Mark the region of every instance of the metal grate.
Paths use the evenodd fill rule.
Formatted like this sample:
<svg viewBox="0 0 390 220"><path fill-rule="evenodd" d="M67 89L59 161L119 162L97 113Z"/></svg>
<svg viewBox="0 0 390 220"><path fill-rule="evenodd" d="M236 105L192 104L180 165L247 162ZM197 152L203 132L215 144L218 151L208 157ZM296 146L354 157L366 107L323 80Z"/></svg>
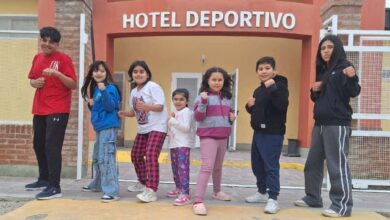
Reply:
<svg viewBox="0 0 390 220"><path fill-rule="evenodd" d="M390 186L390 100L388 96L390 95L390 81L388 72L390 68L390 52L385 51L380 52L380 48L390 45L390 37L361 37L357 39L358 41L358 46L363 46L376 47L376 51L364 51L363 49L359 51L347 51L347 59L352 62L356 69L360 80L361 92L359 96L351 100L351 104L354 113L352 126L353 131L350 143L350 153L349 158L351 171L355 188L366 188L371 185L385 185Z"/></svg>

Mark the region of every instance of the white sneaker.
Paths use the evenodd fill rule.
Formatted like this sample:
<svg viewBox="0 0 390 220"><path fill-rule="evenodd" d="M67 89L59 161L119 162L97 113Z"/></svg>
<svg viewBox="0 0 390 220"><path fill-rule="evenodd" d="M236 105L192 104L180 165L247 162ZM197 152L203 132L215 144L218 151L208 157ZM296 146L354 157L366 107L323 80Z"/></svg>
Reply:
<svg viewBox="0 0 390 220"><path fill-rule="evenodd" d="M130 192L142 192L146 190L146 186L139 182L137 182L137 183L128 187L127 190Z"/></svg>
<svg viewBox="0 0 390 220"><path fill-rule="evenodd" d="M295 206L302 207L309 207L309 206L304 200L300 199L298 201L297 199L294 203Z"/></svg>
<svg viewBox="0 0 390 220"><path fill-rule="evenodd" d="M327 209L323 211L322 214L324 216L334 218L344 217L344 216L338 213L331 209ZM347 217L346 215L345 217Z"/></svg>
<svg viewBox="0 0 390 220"><path fill-rule="evenodd" d="M273 199L268 199L267 203L264 209L264 212L270 214L276 214L280 209L280 208L277 201Z"/></svg>
<svg viewBox="0 0 390 220"><path fill-rule="evenodd" d="M262 194L258 192L257 192L253 195L249 196L245 198L245 201L249 203L266 203L268 198L266 194Z"/></svg>
<svg viewBox="0 0 390 220"><path fill-rule="evenodd" d="M145 188L147 189L143 192L137 195L137 198L143 202L149 203L147 202L153 202L157 200L157 197L156 192L149 188Z"/></svg>

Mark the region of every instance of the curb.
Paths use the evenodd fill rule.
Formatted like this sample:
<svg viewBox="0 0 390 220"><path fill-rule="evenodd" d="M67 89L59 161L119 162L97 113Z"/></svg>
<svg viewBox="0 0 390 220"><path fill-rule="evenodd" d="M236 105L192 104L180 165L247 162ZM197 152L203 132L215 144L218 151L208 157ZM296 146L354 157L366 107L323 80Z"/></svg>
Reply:
<svg viewBox="0 0 390 220"><path fill-rule="evenodd" d="M242 168L250 168L251 166L251 162L249 161L224 161L224 162L223 166L227 167ZM117 155L116 155L118 164L119 163L131 163L131 153L128 151L117 151ZM302 170L304 169L304 165L299 163L294 163L280 162L280 169L291 169ZM158 160L160 164L170 164L171 162L169 159L169 154L166 152L161 152ZM198 166L202 165L200 160L190 160L191 165ZM91 166L92 162L90 159L87 163Z"/></svg>

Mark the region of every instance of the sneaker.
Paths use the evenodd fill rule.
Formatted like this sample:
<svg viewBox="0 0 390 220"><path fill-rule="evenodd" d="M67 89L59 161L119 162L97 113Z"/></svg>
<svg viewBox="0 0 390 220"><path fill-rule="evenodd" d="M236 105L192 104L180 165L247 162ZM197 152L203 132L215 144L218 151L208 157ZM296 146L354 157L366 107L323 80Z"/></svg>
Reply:
<svg viewBox="0 0 390 220"><path fill-rule="evenodd" d="M25 189L29 191L40 190L42 190L49 186L49 183L47 181L43 180L36 180L38 181L28 184L25 185Z"/></svg>
<svg viewBox="0 0 390 220"><path fill-rule="evenodd" d="M230 201L231 199L229 195L221 191L220 192L213 194L212 197L214 199L224 201Z"/></svg>
<svg viewBox="0 0 390 220"><path fill-rule="evenodd" d="M117 196L104 195L101 197L101 201L107 203L114 201L120 200L119 199L119 197Z"/></svg>
<svg viewBox="0 0 390 220"><path fill-rule="evenodd" d="M82 191L87 192L99 192L99 190L91 188L92 187L87 186L83 186L82 189Z"/></svg>
<svg viewBox="0 0 390 220"><path fill-rule="evenodd" d="M197 203L193 205L193 213L197 215L207 215L207 210L204 204L205 203Z"/></svg>
<svg viewBox="0 0 390 220"><path fill-rule="evenodd" d="M173 204L177 206L181 206L186 205L191 203L192 199L190 195L182 194L180 194L177 199L175 199Z"/></svg>
<svg viewBox="0 0 390 220"><path fill-rule="evenodd" d="M331 209L327 209L323 211L322 214L324 216L333 218L346 217L351 216L349 215L342 215Z"/></svg>
<svg viewBox="0 0 390 220"><path fill-rule="evenodd" d="M175 189L173 190L172 190L167 193L167 197L174 198L178 197L180 195L181 191L179 189Z"/></svg>
<svg viewBox="0 0 390 220"><path fill-rule="evenodd" d="M157 197L156 192L149 188L145 188L147 189L143 192L137 195L137 198L143 202L147 203L149 202L153 202L157 200Z"/></svg>
<svg viewBox="0 0 390 220"><path fill-rule="evenodd" d="M280 208L277 201L273 199L268 199L267 203L264 209L264 212L270 214L276 214L280 209Z"/></svg>
<svg viewBox="0 0 390 220"><path fill-rule="evenodd" d="M253 195L249 196L245 198L245 201L248 203L266 203L268 199L266 195L267 194L262 194L259 192L257 192Z"/></svg>
<svg viewBox="0 0 390 220"><path fill-rule="evenodd" d="M302 207L309 207L309 206L304 200L300 199L298 201L297 199L294 203L295 206Z"/></svg>
<svg viewBox="0 0 390 220"><path fill-rule="evenodd" d="M130 192L142 192L146 190L146 186L139 182L137 182L137 183L133 185L128 187L127 190Z"/></svg>
<svg viewBox="0 0 390 220"><path fill-rule="evenodd" d="M56 187L47 187L45 190L40 193L39 193L34 197L39 200L47 200L55 198L59 198L63 196L61 192L61 189Z"/></svg>

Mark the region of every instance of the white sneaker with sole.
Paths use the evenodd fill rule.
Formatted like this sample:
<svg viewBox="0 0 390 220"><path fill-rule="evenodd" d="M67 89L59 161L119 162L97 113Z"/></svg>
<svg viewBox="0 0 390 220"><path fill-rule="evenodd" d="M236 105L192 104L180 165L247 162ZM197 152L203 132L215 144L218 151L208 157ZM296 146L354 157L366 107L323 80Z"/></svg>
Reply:
<svg viewBox="0 0 390 220"><path fill-rule="evenodd" d="M333 218L346 217L348 216L344 216L338 213L331 209L327 209L323 211L322 214L324 216Z"/></svg>
<svg viewBox="0 0 390 220"><path fill-rule="evenodd" d="M295 206L302 207L309 207L309 206L304 200L300 199L298 201L297 199L294 203Z"/></svg>
<svg viewBox="0 0 390 220"><path fill-rule="evenodd" d="M266 203L268 198L266 197L269 197L265 194L262 194L258 192L257 192L253 195L249 196L245 198L245 201L248 203Z"/></svg>
<svg viewBox="0 0 390 220"><path fill-rule="evenodd" d="M149 188L145 188L147 189L143 192L137 195L137 198L143 202L147 203L149 202L153 202L157 200L157 197L156 192Z"/></svg>
<svg viewBox="0 0 390 220"><path fill-rule="evenodd" d="M280 209L280 208L277 201L273 199L268 199L267 203L264 209L264 212L270 214L276 214Z"/></svg>
<svg viewBox="0 0 390 220"><path fill-rule="evenodd" d="M137 182L137 183L128 187L127 190L130 192L142 192L146 190L146 186L139 182Z"/></svg>

